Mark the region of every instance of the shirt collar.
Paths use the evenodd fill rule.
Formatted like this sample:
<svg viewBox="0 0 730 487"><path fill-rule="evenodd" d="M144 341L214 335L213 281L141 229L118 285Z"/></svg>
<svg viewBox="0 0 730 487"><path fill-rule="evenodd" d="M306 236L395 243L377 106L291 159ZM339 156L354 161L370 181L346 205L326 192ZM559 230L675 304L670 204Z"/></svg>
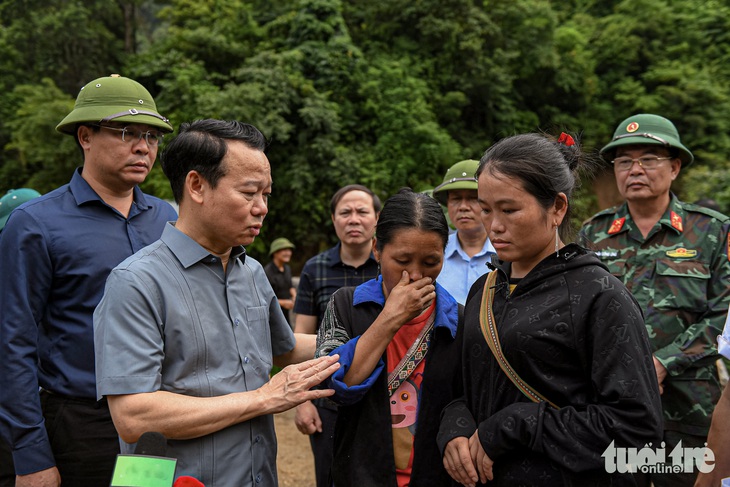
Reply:
<svg viewBox="0 0 730 487"><path fill-rule="evenodd" d="M670 229L679 235L683 231L677 228L676 217L674 223L672 219L673 214L679 217L680 227L685 220L685 212L680 202L674 194L670 191L670 202L665 212L659 220L660 224ZM628 205L625 201L617 210L613 217L614 221L625 218L625 223L622 227L616 234L630 230L634 226L632 218L628 208Z"/></svg>
<svg viewBox="0 0 730 487"><path fill-rule="evenodd" d="M75 170L70 183L71 192L78 206L93 201L99 201L106 204L101 198L81 175L83 168L80 167ZM139 210L148 210L150 207L146 200L143 192L136 185L133 189L133 199L136 205Z"/></svg>
<svg viewBox="0 0 730 487"><path fill-rule="evenodd" d="M458 239L457 232L454 232L449 235L444 253L444 258L447 259L451 257L455 252L462 256L465 260L469 260L472 258L477 258L483 256L483 255L496 254L496 252L488 238L486 239L481 251L472 257L468 256L461 246Z"/></svg>
<svg viewBox="0 0 730 487"><path fill-rule="evenodd" d="M382 276L378 276L376 279L372 279L360 285L355 289L353 299L353 305L357 305L366 302L372 302L384 307L385 299L382 289Z"/></svg>
<svg viewBox="0 0 730 487"><path fill-rule="evenodd" d="M338 242L337 245L329 249L327 252L328 261L330 266L333 267L342 263L340 255L341 242Z"/></svg>
<svg viewBox="0 0 730 487"><path fill-rule="evenodd" d="M436 303L434 327L444 327L448 329L453 337L455 338L458 321L458 304L450 294L436 282ZM367 302L371 302L377 304L381 307L385 305L385 298L382 289L382 275L360 285L355 289L353 297L353 305L356 306Z"/></svg>
<svg viewBox="0 0 730 487"><path fill-rule="evenodd" d="M338 242L336 246L333 247L326 251L327 255L327 262L330 267L339 267L345 264L341 261L340 249L341 251L341 242ZM371 260L375 260L374 254L371 251L369 258Z"/></svg>
<svg viewBox="0 0 730 487"><path fill-rule="evenodd" d="M458 253L462 250L460 246L456 232L452 232L449 236L446 247L445 246L444 257L447 259L453 255L454 253Z"/></svg>
<svg viewBox="0 0 730 487"><path fill-rule="evenodd" d="M613 216L612 225L610 226L620 226L618 230L614 232L612 227L611 230L611 234L617 234L628 231L632 228L632 219L629 211L627 202L625 202L619 206Z"/></svg>
<svg viewBox="0 0 730 487"><path fill-rule="evenodd" d="M185 268L189 267L212 255L209 251L204 248L189 236L176 228L173 222L168 222L163 230L161 240L171 251ZM240 257L242 263L245 262L245 249L241 246L232 247L229 262L231 262Z"/></svg>
<svg viewBox="0 0 730 487"><path fill-rule="evenodd" d="M662 217L659 221L661 224L679 234L683 233L683 223L685 220L685 212L679 201L673 193L670 193L670 202L667 209Z"/></svg>

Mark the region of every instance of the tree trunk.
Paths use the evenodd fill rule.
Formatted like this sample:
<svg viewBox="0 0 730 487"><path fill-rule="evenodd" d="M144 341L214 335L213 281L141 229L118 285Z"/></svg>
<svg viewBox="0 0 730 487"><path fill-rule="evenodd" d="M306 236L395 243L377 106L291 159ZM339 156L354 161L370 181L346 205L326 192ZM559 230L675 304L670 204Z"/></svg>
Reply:
<svg viewBox="0 0 730 487"><path fill-rule="evenodd" d="M125 32L124 37L125 49L125 53L130 54L134 54L136 51L135 34L136 32L135 15L136 10L134 1L126 1L122 2L122 6L124 14L124 18Z"/></svg>

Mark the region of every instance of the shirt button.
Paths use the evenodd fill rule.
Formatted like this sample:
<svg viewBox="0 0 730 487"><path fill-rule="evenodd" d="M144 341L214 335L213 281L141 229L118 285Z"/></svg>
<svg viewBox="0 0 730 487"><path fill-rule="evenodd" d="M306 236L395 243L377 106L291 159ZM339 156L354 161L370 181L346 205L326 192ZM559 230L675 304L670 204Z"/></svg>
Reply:
<svg viewBox="0 0 730 487"><path fill-rule="evenodd" d="M257 443L261 441L261 436L259 435L258 434L255 438L255 442Z"/></svg>
<svg viewBox="0 0 730 487"><path fill-rule="evenodd" d="M249 357L245 356L247 357L244 357L244 363L248 364L250 361Z"/></svg>
<svg viewBox="0 0 730 487"><path fill-rule="evenodd" d="M256 476L256 483L260 483L262 478L260 474Z"/></svg>
<svg viewBox="0 0 730 487"><path fill-rule="evenodd" d="M239 326L240 322L240 320L239 319L235 319L234 321L234 325L237 326Z"/></svg>

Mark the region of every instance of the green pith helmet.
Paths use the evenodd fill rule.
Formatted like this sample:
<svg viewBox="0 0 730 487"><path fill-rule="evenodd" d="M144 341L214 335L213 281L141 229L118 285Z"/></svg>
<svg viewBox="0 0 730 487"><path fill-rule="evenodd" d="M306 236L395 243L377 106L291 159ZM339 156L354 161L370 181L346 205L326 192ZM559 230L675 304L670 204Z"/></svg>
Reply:
<svg viewBox="0 0 730 487"><path fill-rule="evenodd" d="M115 122L144 124L155 127L164 132L172 132L173 128L168 119L158 113L155 102L149 92L139 83L131 79L114 74L108 77L99 78L85 85L78 94L73 110L61 121L55 129L59 132L75 136L75 129L77 124L84 122L90 123Z"/></svg>
<svg viewBox="0 0 730 487"><path fill-rule="evenodd" d="M663 147L676 149L679 153L678 157L686 167L694 161L694 155L681 143L677 129L671 121L661 116L650 114L638 114L630 117L620 123L614 133L613 140L600 150L600 155L605 159L609 160L613 158L616 149L621 146L632 145L658 145Z"/></svg>
<svg viewBox="0 0 730 487"><path fill-rule="evenodd" d="M277 251L285 249L294 249L295 245L291 241L286 238L277 238L272 242L270 247L269 256L273 255Z"/></svg>
<svg viewBox="0 0 730 487"><path fill-rule="evenodd" d="M0 200L0 230L3 229L11 212L20 205L37 197L41 196L41 194L33 189L25 188L18 189L10 189Z"/></svg>
<svg viewBox="0 0 730 487"><path fill-rule="evenodd" d="M478 184L475 178L475 174L479 164L479 160L464 160L455 164L449 168L444 178L443 182L434 189L432 194L434 198L438 200L442 205L446 206L448 199L448 190L469 189L478 190Z"/></svg>

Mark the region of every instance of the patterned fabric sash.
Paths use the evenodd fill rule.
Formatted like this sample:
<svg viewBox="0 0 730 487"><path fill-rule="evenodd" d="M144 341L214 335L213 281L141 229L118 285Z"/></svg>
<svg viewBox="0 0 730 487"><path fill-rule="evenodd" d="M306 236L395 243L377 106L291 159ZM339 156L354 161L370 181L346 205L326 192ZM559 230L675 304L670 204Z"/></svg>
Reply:
<svg viewBox="0 0 730 487"><path fill-rule="evenodd" d="M497 275L497 271L492 271L488 276L483 293L480 311L480 324L481 330L489 347L497 361L500 367L507 376L524 395L534 402L546 402L551 406L557 409L561 409L546 398L521 379L519 375L513 370L506 358L503 354L495 324L492 307L495 292L494 287L496 283Z"/></svg>
<svg viewBox="0 0 730 487"><path fill-rule="evenodd" d="M436 311L434 309L414 342L395 368L388 376L388 394L389 398L411 374L425 357L429 347L432 334Z"/></svg>

